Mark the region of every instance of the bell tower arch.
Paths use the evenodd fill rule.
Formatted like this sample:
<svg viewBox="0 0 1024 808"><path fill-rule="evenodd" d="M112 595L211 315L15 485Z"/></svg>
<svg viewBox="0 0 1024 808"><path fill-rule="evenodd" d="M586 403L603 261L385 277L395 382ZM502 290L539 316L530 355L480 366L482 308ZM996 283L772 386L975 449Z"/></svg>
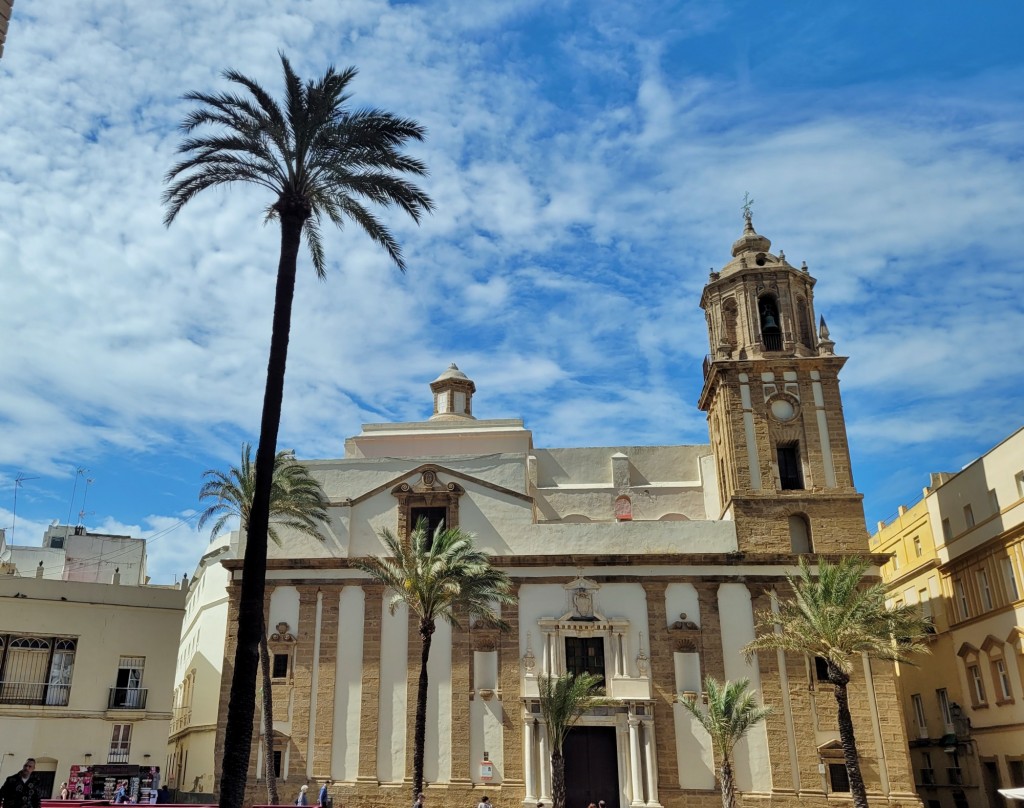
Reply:
<svg viewBox="0 0 1024 808"><path fill-rule="evenodd" d="M814 334L814 280L805 263L798 269L787 261L784 252L770 253L771 241L755 231L749 210L745 212L744 231L732 247L732 259L719 270L712 269L700 303L706 314L711 350L704 364L704 384L698 406L707 413L711 444L719 471L721 517L736 520L741 552L805 553L863 552L866 535L861 496L854 487L838 375L847 358L836 355L823 318L818 333Z"/></svg>

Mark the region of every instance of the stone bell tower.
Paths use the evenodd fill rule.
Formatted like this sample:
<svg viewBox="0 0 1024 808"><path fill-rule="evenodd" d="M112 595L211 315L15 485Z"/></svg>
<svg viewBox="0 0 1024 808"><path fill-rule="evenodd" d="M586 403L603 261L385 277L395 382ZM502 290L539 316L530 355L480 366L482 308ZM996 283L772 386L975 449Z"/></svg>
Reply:
<svg viewBox="0 0 1024 808"><path fill-rule="evenodd" d="M708 414L710 439L717 466L722 518L735 519L741 553L863 552L867 539L860 493L854 488L838 376L846 358L837 356L823 318L816 334L813 292L816 282L805 265L798 269L787 262L784 252L770 253L771 241L755 231L748 209L743 234L732 246L732 259L719 271L712 270L699 303L706 313L711 351L704 364L704 384L698 406Z"/></svg>

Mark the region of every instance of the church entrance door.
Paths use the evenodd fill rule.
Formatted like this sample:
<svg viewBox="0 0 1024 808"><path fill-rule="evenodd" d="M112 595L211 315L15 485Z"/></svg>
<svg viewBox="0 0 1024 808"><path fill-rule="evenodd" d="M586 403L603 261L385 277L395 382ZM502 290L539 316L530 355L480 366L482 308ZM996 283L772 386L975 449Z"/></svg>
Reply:
<svg viewBox="0 0 1024 808"><path fill-rule="evenodd" d="M586 808L591 802L596 804L601 800L605 800L607 808L619 808L618 760L615 727L601 727L577 726L570 730L564 743L563 752L565 760L566 808Z"/></svg>

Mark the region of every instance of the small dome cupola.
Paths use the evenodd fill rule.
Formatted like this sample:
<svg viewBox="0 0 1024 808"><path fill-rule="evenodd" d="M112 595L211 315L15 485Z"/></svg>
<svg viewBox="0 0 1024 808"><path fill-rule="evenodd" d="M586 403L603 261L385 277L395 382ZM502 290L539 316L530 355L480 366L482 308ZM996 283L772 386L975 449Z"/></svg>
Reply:
<svg viewBox="0 0 1024 808"><path fill-rule="evenodd" d="M754 254L756 263L756 257L760 255L766 257L772 243L768 238L757 233L752 224L752 216L748 209L744 215L745 222L743 234L732 244L732 254L734 258L747 254ZM763 266L764 260L760 262Z"/></svg>
<svg viewBox="0 0 1024 808"><path fill-rule="evenodd" d="M430 420L441 419L474 419L472 412L472 395L476 392L475 384L458 368L456 364L452 363L447 370L430 384L434 402L434 412Z"/></svg>

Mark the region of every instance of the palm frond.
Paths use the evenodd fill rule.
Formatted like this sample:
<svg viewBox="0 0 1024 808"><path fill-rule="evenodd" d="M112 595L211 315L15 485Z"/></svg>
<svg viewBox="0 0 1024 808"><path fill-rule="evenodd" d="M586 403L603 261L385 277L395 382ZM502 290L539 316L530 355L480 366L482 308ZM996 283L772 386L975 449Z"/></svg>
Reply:
<svg viewBox="0 0 1024 808"><path fill-rule="evenodd" d="M881 582L867 583L864 579L871 564L864 559L848 557L835 564L822 559L815 574L802 558L797 576L786 576L792 596L780 602L777 611L768 611L758 615L759 636L745 648L748 655L760 650L779 649L823 658L837 675L850 676L856 660L862 653L880 660L909 661L915 653L927 653L927 623L916 607L887 608L885 587Z"/></svg>
<svg viewBox="0 0 1024 808"><path fill-rule="evenodd" d="M597 676L587 673L576 675L566 673L559 676L540 676L538 683L540 712L547 726L548 737L553 749L561 751L568 732L584 713L592 709L612 703L599 688L600 680Z"/></svg>
<svg viewBox="0 0 1024 808"><path fill-rule="evenodd" d="M319 527L329 521L328 502L318 482L311 476L307 467L295 459L294 452L282 450L276 454L271 486L270 519L268 534L277 545L281 544L278 528L283 527L322 540ZM240 464L226 472L214 469L205 471L203 477L205 481L200 490L199 500L215 500L200 515L198 526L200 530L216 516L210 535L217 535L231 518L238 518L242 529L247 530L255 491L255 463L252 456L252 444L247 442L242 445Z"/></svg>
<svg viewBox="0 0 1024 808"><path fill-rule="evenodd" d="M303 217L302 228L316 272L322 278L326 271L325 249L320 227L323 216L339 227L352 220L386 251L390 259L404 272L405 264L400 246L388 228L364 205L396 206L416 222L434 209L433 199L407 178L427 175L426 163L401 151L406 144L423 140L427 130L416 121L373 108L350 109L349 88L358 72L353 66L340 71L330 66L321 77L303 82L284 53L280 53L284 84L284 98L276 101L257 81L233 69L223 74L240 92L189 92L183 97L196 104L180 124L187 136L177 147L183 158L166 173L164 224L169 226L194 196L213 186L249 183L268 189L275 199L267 206L266 219L278 218L283 208Z"/></svg>

